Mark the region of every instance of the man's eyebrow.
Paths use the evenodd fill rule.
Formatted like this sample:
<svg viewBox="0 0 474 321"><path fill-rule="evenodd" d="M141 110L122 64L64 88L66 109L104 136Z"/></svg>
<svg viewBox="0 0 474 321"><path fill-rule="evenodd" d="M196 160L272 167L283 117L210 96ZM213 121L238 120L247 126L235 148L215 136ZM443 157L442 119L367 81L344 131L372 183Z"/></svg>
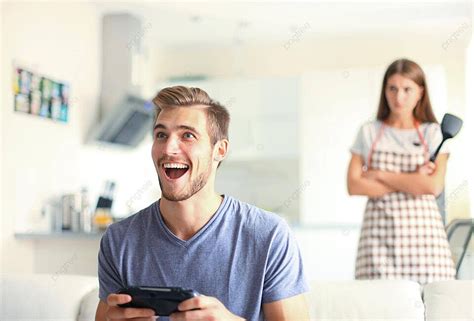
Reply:
<svg viewBox="0 0 474 321"><path fill-rule="evenodd" d="M166 129L166 126L165 126L161 124L156 124L153 129L154 132L156 129Z"/></svg>
<svg viewBox="0 0 474 321"><path fill-rule="evenodd" d="M196 133L199 133L199 131L195 128L191 126L183 125L178 126L179 129L183 129L192 131Z"/></svg>
<svg viewBox="0 0 474 321"><path fill-rule="evenodd" d="M195 132L195 133L199 133L199 131L195 128L191 126L184 125L180 125L176 127L179 129L189 130ZM155 131L157 129L167 129L167 127L165 125L161 124L156 124L154 127L153 131Z"/></svg>

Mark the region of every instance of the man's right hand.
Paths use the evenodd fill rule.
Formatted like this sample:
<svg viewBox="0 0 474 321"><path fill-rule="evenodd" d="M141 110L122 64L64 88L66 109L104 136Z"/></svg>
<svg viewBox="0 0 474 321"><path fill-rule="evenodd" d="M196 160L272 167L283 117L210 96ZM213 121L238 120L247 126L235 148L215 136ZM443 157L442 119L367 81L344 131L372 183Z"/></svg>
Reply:
<svg viewBox="0 0 474 321"><path fill-rule="evenodd" d="M101 300L99 303L96 314L96 321L123 320L132 319L135 321L153 321L157 318L154 314L154 311L150 309L140 308L129 308L119 307L118 304L122 304L130 302L132 300L131 296L124 294L110 294L107 298L107 303Z"/></svg>

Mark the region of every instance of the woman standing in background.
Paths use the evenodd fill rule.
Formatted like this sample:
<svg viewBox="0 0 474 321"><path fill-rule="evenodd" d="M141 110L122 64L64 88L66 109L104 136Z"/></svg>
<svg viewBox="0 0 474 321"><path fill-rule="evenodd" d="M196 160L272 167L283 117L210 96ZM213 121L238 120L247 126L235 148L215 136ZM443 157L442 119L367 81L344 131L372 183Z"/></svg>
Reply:
<svg viewBox="0 0 474 321"><path fill-rule="evenodd" d="M359 242L356 265L356 279L410 279L422 284L438 280L453 279L455 275L454 265L438 207L435 198L443 190L448 154L443 148L433 164L429 159L443 138L440 127L433 113L426 84L424 72L415 62L405 59L401 59L393 62L385 72L377 115L377 120L364 124L360 129L354 144L351 149L352 156L349 166L347 180L349 195L365 195L369 197L366 207Z"/></svg>

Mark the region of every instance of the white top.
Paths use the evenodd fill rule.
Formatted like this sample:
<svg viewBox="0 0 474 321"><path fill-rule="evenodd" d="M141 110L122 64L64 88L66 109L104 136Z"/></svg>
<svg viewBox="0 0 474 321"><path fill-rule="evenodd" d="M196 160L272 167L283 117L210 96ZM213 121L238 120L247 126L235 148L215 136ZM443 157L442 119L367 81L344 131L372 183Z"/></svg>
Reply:
<svg viewBox="0 0 474 321"><path fill-rule="evenodd" d="M377 150L401 153L419 152L424 150L423 144L421 143L416 129L402 129L391 127L386 125L382 136L377 143ZM372 145L378 134L383 122L377 120L368 122L362 125L352 146L350 151L355 154L361 155L367 164L368 154ZM424 123L419 126L420 132L428 145L430 156L435 152L442 140L442 132L439 124L435 123ZM449 153L449 148L446 141L439 153Z"/></svg>

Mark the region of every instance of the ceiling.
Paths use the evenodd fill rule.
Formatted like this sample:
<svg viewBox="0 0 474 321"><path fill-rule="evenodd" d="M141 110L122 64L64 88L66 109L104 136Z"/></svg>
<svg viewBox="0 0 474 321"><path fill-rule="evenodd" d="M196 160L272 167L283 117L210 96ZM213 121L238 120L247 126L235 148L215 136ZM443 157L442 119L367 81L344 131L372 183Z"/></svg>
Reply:
<svg viewBox="0 0 474 321"><path fill-rule="evenodd" d="M143 19L144 33L148 39L158 46L177 46L210 44L217 45L231 45L246 42L269 42L284 41L304 33L312 37L324 37L337 35L370 33L375 34L416 32L436 35L438 31L454 32L463 25L471 25L471 1L373 1L359 2L346 0L345 2L314 1L308 2L233 2L228 1L214 2L148 2L120 3L100 2L96 4L101 13L121 13L126 12L139 16ZM441 37L447 37L445 32Z"/></svg>

